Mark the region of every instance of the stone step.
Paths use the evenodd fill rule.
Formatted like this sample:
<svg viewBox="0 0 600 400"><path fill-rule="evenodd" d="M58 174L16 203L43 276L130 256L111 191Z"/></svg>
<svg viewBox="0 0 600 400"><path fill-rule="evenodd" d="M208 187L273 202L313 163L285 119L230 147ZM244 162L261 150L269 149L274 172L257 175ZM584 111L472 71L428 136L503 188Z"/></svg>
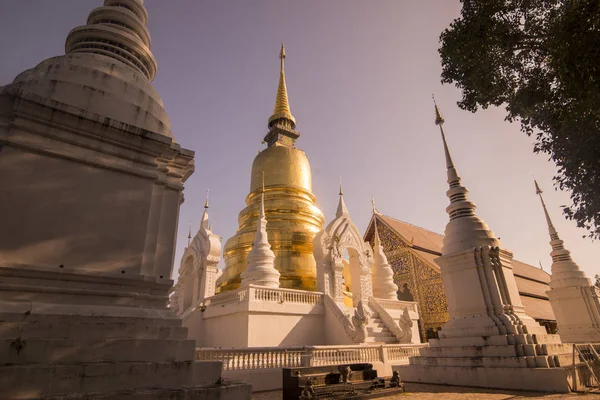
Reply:
<svg viewBox="0 0 600 400"><path fill-rule="evenodd" d="M395 337L383 337L379 338L369 337L365 340L365 343L376 344L382 344L397 343L397 341Z"/></svg>
<svg viewBox="0 0 600 400"><path fill-rule="evenodd" d="M399 372L401 380L405 382L412 382L445 385L509 389L516 390L539 391L565 393L569 393L568 375L569 371L563 368L514 368L510 367L488 368L459 367L406 365L393 366L393 370Z"/></svg>
<svg viewBox="0 0 600 400"><path fill-rule="evenodd" d="M34 322L24 321L22 322L0 322L0 338L9 338L14 339L20 336L22 339L43 338L51 338L74 339L78 340L84 336L87 340L113 339L117 338L142 339L187 339L187 328L176 326L163 326L144 324L140 324L106 323L101 321L85 323L67 324L61 324L45 322Z"/></svg>
<svg viewBox="0 0 600 400"><path fill-rule="evenodd" d="M140 339L114 339L92 340L57 339L0 339L0 360L6 364L44 364L57 363L61 364L95 362L132 362L193 361L195 352L195 340Z"/></svg>
<svg viewBox="0 0 600 400"><path fill-rule="evenodd" d="M222 363L209 361L205 362L149 362L145 363L135 362L113 363L48 364L0 366L0 391L3 399L36 399L70 393L88 394L93 393L108 393L126 390L163 389L175 389L193 386L212 386L220 382Z"/></svg>
<svg viewBox="0 0 600 400"><path fill-rule="evenodd" d="M116 324L141 326L146 326L150 325L161 326L182 327L182 321L173 314L167 319L163 316L166 312L153 312L146 310L139 310L139 316L121 315L104 316L99 310L95 315L93 312L88 315L56 314L45 314L21 312L17 313L11 312L0 312L0 323L5 322L14 322L43 323L59 325L68 324Z"/></svg>
<svg viewBox="0 0 600 400"><path fill-rule="evenodd" d="M390 331L386 328L388 327L375 327L367 326L367 331L370 332L378 332L376 333L383 332L388 332Z"/></svg>
<svg viewBox="0 0 600 400"><path fill-rule="evenodd" d="M370 332L368 331L370 337L377 337L375 338L382 337L393 337L393 336L390 331L376 332Z"/></svg>
<svg viewBox="0 0 600 400"><path fill-rule="evenodd" d="M134 400L205 400L209 399L230 400L248 400L252 398L252 386L248 383L233 381L224 381L220 385L200 386L182 389L166 389L130 390L118 391L107 393L81 394L70 394L63 396L59 395L34 399L31 400Z"/></svg>
<svg viewBox="0 0 600 400"><path fill-rule="evenodd" d="M409 364L417 366L429 366L452 367L474 367L497 368L552 368L556 367L553 356L549 356L502 357L429 357L419 356L409 358Z"/></svg>
<svg viewBox="0 0 600 400"><path fill-rule="evenodd" d="M515 345L507 345L505 346L472 346L450 347L427 347L420 349L420 354L425 357L485 357L483 356L492 357L517 357L517 349Z"/></svg>
<svg viewBox="0 0 600 400"><path fill-rule="evenodd" d="M118 391L109 393L79 394L71 394L63 396L54 396L35 399L36 400L143 400L205 400L209 399L230 400L242 400L251 399L252 395L252 386L248 383L233 381L225 381L219 385L200 386L183 389L164 389L134 390Z"/></svg>

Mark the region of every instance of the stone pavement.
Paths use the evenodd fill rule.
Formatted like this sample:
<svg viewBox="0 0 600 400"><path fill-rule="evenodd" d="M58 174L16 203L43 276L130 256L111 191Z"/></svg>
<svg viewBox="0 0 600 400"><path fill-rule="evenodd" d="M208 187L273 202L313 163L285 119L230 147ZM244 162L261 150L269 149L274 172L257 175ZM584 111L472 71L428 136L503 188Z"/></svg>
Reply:
<svg viewBox="0 0 600 400"><path fill-rule="evenodd" d="M596 392L585 394L574 393L572 394L549 394L537 392L530 392L499 390L460 387L407 383L406 385L407 393L385 397L380 399L391 400L430 400L443 398L445 400L511 400L526 399L531 400L535 399L554 400L558 399L571 400L600 400L600 392ZM255 400L282 400L282 391L271 391L267 392L254 393L252 399Z"/></svg>

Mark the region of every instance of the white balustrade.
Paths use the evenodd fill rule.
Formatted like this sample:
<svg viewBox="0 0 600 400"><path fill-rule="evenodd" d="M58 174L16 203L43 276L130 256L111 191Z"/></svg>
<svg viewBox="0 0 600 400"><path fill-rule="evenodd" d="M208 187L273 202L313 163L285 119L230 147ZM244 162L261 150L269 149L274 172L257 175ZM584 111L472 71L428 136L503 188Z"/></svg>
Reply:
<svg viewBox="0 0 600 400"><path fill-rule="evenodd" d="M238 289L230 291L223 292L205 299L204 304L206 307L211 306L231 304L239 303L245 301L248 297L248 288L238 288Z"/></svg>
<svg viewBox="0 0 600 400"><path fill-rule="evenodd" d="M204 304L206 307L215 306L223 306L229 304L258 301L259 302L269 302L282 304L287 303L314 305L323 304L323 294L319 292L309 292L300 290L286 289L279 288L275 289L251 285L245 288L239 288L235 290L223 292L205 299Z"/></svg>
<svg viewBox="0 0 600 400"><path fill-rule="evenodd" d="M407 307L409 311L416 312L417 310L417 303L397 300L392 300L382 299L376 298L377 302L385 309L399 310L403 310Z"/></svg>
<svg viewBox="0 0 600 400"><path fill-rule="evenodd" d="M250 285L251 291L255 294L252 296L252 300L261 301L283 303L309 304L313 305L322 304L323 294L318 292L310 292L298 290L277 288L277 289L261 287Z"/></svg>
<svg viewBox="0 0 600 400"><path fill-rule="evenodd" d="M419 355L419 349L428 346L428 344L419 344L415 345L368 345L346 346L315 346L280 348L275 347L267 348L250 348L230 349L196 348L196 360L223 361L223 370L227 371L240 370L252 370L286 368L306 366L320 366L359 363L368 363L393 361L408 362L408 358Z"/></svg>
<svg viewBox="0 0 600 400"><path fill-rule="evenodd" d="M391 346L386 348L387 354L387 359L390 361L408 360L409 357L418 356L420 348L426 347L426 345L412 345L410 346L401 346L403 347L395 346Z"/></svg>
<svg viewBox="0 0 600 400"><path fill-rule="evenodd" d="M299 367L303 365L303 360L306 356L306 349L301 348L256 348L228 349L200 348L196 349L196 360L206 361L207 360L223 362L223 370L227 371L240 370L250 370Z"/></svg>

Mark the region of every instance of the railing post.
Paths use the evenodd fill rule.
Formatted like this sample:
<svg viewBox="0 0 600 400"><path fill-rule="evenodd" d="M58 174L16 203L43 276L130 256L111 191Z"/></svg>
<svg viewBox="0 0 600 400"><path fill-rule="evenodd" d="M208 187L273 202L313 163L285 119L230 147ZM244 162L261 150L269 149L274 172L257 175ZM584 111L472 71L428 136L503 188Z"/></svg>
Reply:
<svg viewBox="0 0 600 400"><path fill-rule="evenodd" d="M309 355L309 351L308 350L304 345L303 349L304 355L303 353L302 362L302 367L308 367L312 366L312 350Z"/></svg>
<svg viewBox="0 0 600 400"><path fill-rule="evenodd" d="M388 363L388 359L387 348L383 348L385 347L382 345L380 347L380 356L382 363L386 364Z"/></svg>

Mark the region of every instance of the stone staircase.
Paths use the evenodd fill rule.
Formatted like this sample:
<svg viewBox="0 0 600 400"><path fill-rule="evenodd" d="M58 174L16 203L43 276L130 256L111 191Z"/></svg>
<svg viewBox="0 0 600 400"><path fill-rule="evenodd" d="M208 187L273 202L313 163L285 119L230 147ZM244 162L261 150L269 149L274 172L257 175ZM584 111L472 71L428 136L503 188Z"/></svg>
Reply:
<svg viewBox="0 0 600 400"><path fill-rule="evenodd" d="M367 326L368 337L365 342L368 343L376 343L383 344L396 343L398 342L394 336L383 322L379 317L377 313L373 313Z"/></svg>

